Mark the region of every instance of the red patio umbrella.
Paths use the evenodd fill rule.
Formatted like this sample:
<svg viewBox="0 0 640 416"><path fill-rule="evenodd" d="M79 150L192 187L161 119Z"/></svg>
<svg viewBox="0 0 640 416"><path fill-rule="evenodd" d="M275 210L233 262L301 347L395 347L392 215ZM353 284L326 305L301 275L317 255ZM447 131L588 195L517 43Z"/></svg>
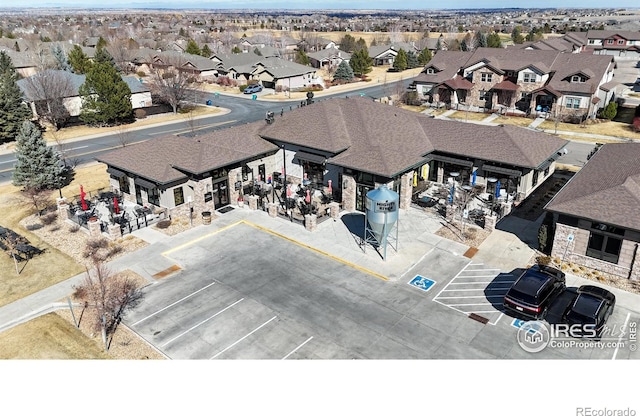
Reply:
<svg viewBox="0 0 640 416"><path fill-rule="evenodd" d="M113 204L115 214L119 214L120 211L118 201L116 197L114 195Z"/></svg>
<svg viewBox="0 0 640 416"><path fill-rule="evenodd" d="M81 206L84 211L88 210L88 206L85 200L86 193L85 193L82 185L80 185L80 190Z"/></svg>
<svg viewBox="0 0 640 416"><path fill-rule="evenodd" d="M328 193L331 194L332 192L332 180L328 180Z"/></svg>
<svg viewBox="0 0 640 416"><path fill-rule="evenodd" d="M292 193L290 185L288 183L287 187L286 192L287 197L291 197Z"/></svg>
<svg viewBox="0 0 640 416"><path fill-rule="evenodd" d="M310 192L311 191L307 189L306 192L305 202L308 204L311 202Z"/></svg>

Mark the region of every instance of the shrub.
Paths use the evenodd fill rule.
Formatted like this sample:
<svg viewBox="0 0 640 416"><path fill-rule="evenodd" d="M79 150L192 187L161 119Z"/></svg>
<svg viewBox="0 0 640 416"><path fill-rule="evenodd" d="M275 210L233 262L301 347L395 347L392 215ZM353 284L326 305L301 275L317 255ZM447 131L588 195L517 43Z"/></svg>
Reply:
<svg viewBox="0 0 640 416"><path fill-rule="evenodd" d="M635 132L640 132L640 116L638 116L633 118L632 127Z"/></svg>
<svg viewBox="0 0 640 416"><path fill-rule="evenodd" d="M57 219L58 217L57 213L53 212L52 212L40 217L40 221L41 221L43 225L50 225L54 223Z"/></svg>
<svg viewBox="0 0 640 416"><path fill-rule="evenodd" d="M164 229L168 228L171 224L171 220L161 220L163 221L159 221L156 225L156 227L160 229Z"/></svg>
<svg viewBox="0 0 640 416"><path fill-rule="evenodd" d="M78 232L80 229L80 225L76 224L70 227L69 228L69 232L74 233Z"/></svg>
<svg viewBox="0 0 640 416"><path fill-rule="evenodd" d="M97 250L101 248L106 248L109 246L109 242L107 239L103 238L94 238L96 239L91 239L87 241L86 246L86 248L93 251Z"/></svg>
<svg viewBox="0 0 640 416"><path fill-rule="evenodd" d="M240 92L244 92L244 90L249 86L247 85L240 85L239 88Z"/></svg>
<svg viewBox="0 0 640 416"><path fill-rule="evenodd" d="M146 75L146 73L145 72L140 70L141 71L137 71L136 74L137 76L141 77L145 77Z"/></svg>
<svg viewBox="0 0 640 416"><path fill-rule="evenodd" d="M115 245L111 247L107 255L107 257L112 257L120 253L124 250L122 246L120 245Z"/></svg>
<svg viewBox="0 0 640 416"><path fill-rule="evenodd" d="M542 266L546 266L550 264L552 259L551 258L550 256L540 256L536 257L536 262L537 264Z"/></svg>
<svg viewBox="0 0 640 416"><path fill-rule="evenodd" d="M617 114L617 103L613 102L610 102L601 112L600 116L605 119L612 120Z"/></svg>
<svg viewBox="0 0 640 416"><path fill-rule="evenodd" d="M136 119L142 119L146 118L147 113L146 112L144 109L139 108L134 111L134 115Z"/></svg>

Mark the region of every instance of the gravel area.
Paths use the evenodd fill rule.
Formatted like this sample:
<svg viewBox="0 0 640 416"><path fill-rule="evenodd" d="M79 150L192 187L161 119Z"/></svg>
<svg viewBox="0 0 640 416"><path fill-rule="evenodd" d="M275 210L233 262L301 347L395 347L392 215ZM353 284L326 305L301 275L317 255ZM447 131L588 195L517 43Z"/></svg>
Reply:
<svg viewBox="0 0 640 416"><path fill-rule="evenodd" d="M170 220L164 220L160 221L153 226L154 229L163 233L167 235L172 236L180 233L189 229L203 224L202 216L197 216L199 217L194 217L191 223L188 218L180 217L174 218ZM211 221L215 220L218 216L213 211L211 214Z"/></svg>
<svg viewBox="0 0 640 416"><path fill-rule="evenodd" d="M82 229L80 229L78 225L73 223L56 221L49 225L43 225L42 218L34 214L25 218L19 224L29 230L48 243L71 257L80 264L87 266L92 266L92 263L86 254L88 244L92 245L101 259L109 261L128 253L133 252L144 247L148 244L143 240L132 235L126 235L116 240L110 240L105 237L91 237Z"/></svg>

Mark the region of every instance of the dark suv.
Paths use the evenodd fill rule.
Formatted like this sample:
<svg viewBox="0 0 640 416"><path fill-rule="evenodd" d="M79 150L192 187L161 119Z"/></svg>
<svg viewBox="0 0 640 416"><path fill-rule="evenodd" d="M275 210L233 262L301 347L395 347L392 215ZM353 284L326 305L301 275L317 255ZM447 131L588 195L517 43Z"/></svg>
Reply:
<svg viewBox="0 0 640 416"><path fill-rule="evenodd" d="M551 302L566 289L565 277L565 273L559 270L548 266L536 265L526 270L513 284L505 296L503 304L505 311L513 315L530 319L544 319L548 312Z"/></svg>

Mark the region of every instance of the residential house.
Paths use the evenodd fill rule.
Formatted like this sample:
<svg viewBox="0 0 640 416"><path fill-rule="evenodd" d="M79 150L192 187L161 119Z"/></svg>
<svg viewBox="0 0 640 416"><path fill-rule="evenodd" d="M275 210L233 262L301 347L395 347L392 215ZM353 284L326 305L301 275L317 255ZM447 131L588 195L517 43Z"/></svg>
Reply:
<svg viewBox="0 0 640 416"><path fill-rule="evenodd" d="M638 252L640 241L640 163L640 143L617 143L602 145L580 171L576 173L544 208L555 215L555 231L551 256L599 271L610 273L622 278L640 279L640 256Z"/></svg>
<svg viewBox="0 0 640 416"><path fill-rule="evenodd" d="M364 98L335 98L304 106L276 117L269 124L262 121L231 127L193 138L171 137L149 141L113 151L97 159L107 164L113 187L141 205L151 204L175 213L190 198L197 212L219 208L234 201L247 181L274 178L286 171L288 181L295 184L307 179L317 187L326 187L331 179L335 190L334 194L346 210L364 210L366 193L381 183L400 193L400 208L408 209L414 192L413 176L420 175L421 179L446 183L452 172L458 172L461 183L474 183L491 193L495 192L496 182L500 182L505 202L522 199L535 190L555 170L555 161L567 141L551 135L513 126L486 126L434 119L425 115L374 102Z"/></svg>
<svg viewBox="0 0 640 416"><path fill-rule="evenodd" d="M252 79L256 79L266 88L276 88L281 87L291 91L307 87L316 84L323 86L323 79L316 76L316 69L311 67L299 64L275 57L261 58L254 66L252 73Z"/></svg>
<svg viewBox="0 0 640 416"><path fill-rule="evenodd" d="M552 114L567 120L581 120L587 117L595 117L598 111L615 98L615 90L612 81L615 64L612 57L584 54L576 54L545 50L479 48L472 52L439 51L425 68L424 73L414 80L413 84L420 98L427 102L454 107L464 104L468 108L484 111L535 113L546 115Z"/></svg>
<svg viewBox="0 0 640 416"><path fill-rule="evenodd" d="M636 59L640 58L640 31L627 31L605 30L590 30L587 32L586 51L592 51L596 54L613 55L613 56L634 58Z"/></svg>
<svg viewBox="0 0 640 416"><path fill-rule="evenodd" d="M509 46L509 48L521 48L535 50L549 50L567 53L580 53L584 51L587 40L587 36L586 32L568 32L567 34L561 37L555 37L544 39L534 42L526 42L520 45Z"/></svg>
<svg viewBox="0 0 640 416"><path fill-rule="evenodd" d="M11 49L6 49L0 46L0 51L4 51L11 60L13 66L18 74L22 77L28 77L33 75L37 73L38 68L38 64L36 60L27 52L16 52Z"/></svg>
<svg viewBox="0 0 640 416"><path fill-rule="evenodd" d="M65 71L57 70L46 70L55 77L64 77L68 79L69 89L65 97L54 97L61 99L70 116L75 117L80 115L82 108L82 99L79 94L79 89L86 79L84 74L80 75ZM130 100L133 109L145 108L153 106L152 99L150 90L147 86L140 82L138 78L133 76L122 76L122 78L127 84L131 92ZM32 87L29 78L19 80L17 83L23 93L25 100L31 108L35 118L39 117L38 110L41 101L54 98L46 93L36 91L46 86L46 83L39 83L37 80Z"/></svg>
<svg viewBox="0 0 640 416"><path fill-rule="evenodd" d="M402 49L406 52L410 52L419 53L420 51L416 48L414 43L395 43L388 45L380 45L372 46L368 49L369 55L373 60L373 65L376 66L393 65L396 56L399 50Z"/></svg>
<svg viewBox="0 0 640 416"><path fill-rule="evenodd" d="M308 53L308 58L309 56L311 66L315 68L321 68L330 69L337 68L343 60L348 63L351 58L351 54L346 52L342 51L335 47L321 49L316 52L312 52Z"/></svg>
<svg viewBox="0 0 640 416"><path fill-rule="evenodd" d="M172 51L158 52L154 52L150 54L151 50L138 50L132 62L138 71L142 71L147 73L153 68L159 69L168 68L174 68L178 70L192 75L200 80L215 78L218 75L217 64L211 60L202 56Z"/></svg>

